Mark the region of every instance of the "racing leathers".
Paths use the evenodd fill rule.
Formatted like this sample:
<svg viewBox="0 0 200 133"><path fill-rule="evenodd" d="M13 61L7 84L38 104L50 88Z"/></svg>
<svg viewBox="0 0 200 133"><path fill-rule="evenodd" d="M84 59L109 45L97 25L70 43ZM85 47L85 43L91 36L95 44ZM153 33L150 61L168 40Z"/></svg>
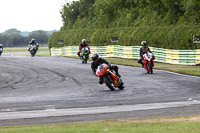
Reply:
<svg viewBox="0 0 200 133"><path fill-rule="evenodd" d="M0 46L0 57L3 52L3 48L4 47Z"/></svg>
<svg viewBox="0 0 200 133"><path fill-rule="evenodd" d="M32 44L32 46L36 45L37 47L37 51L39 47L39 44L34 41L30 41L29 43L29 47L28 51L30 51L30 47Z"/></svg>
<svg viewBox="0 0 200 133"><path fill-rule="evenodd" d="M80 43L79 46L79 52L78 50L77 54L80 58L81 49L84 47L88 47L88 48L90 52L90 48L88 44L86 43Z"/></svg>
<svg viewBox="0 0 200 133"><path fill-rule="evenodd" d="M99 58L97 59L91 63L91 68L94 75L96 75L96 70L98 67L99 66L104 63L107 64L110 69L115 71L116 75L120 78L121 77L118 72L118 66L114 65L111 65L111 63L102 58ZM99 83L102 84L103 83L103 79L101 78L99 78Z"/></svg>
<svg viewBox="0 0 200 133"><path fill-rule="evenodd" d="M148 52L153 53L149 50L151 49L147 46L142 46L140 49L140 54L139 52L140 56L140 59L138 59L138 63L142 64L142 67L144 67L144 63L141 61L144 60L143 55Z"/></svg>

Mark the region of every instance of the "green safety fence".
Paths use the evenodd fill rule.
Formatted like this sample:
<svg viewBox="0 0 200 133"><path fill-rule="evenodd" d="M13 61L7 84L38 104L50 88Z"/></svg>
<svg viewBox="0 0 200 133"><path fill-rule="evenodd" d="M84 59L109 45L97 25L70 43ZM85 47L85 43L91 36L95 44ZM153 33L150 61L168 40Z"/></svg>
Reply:
<svg viewBox="0 0 200 133"><path fill-rule="evenodd" d="M154 47L150 47L151 50L155 56L155 61L160 62L174 64L191 65L195 65L200 64L200 49L192 50L175 50L159 48ZM111 45L107 46L92 46L90 47L91 51L91 54L96 53L97 53L102 57L116 57L123 58L138 59L139 57L139 50L141 46L126 46L114 45ZM77 56L78 46L64 46L66 47L56 48L52 48L50 49L51 53L51 56Z"/></svg>

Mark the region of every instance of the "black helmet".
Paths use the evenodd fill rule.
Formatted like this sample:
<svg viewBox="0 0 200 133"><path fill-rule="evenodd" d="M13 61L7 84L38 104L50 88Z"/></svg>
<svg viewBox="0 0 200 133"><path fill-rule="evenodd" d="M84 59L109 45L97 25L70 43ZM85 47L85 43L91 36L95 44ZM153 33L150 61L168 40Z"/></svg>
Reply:
<svg viewBox="0 0 200 133"><path fill-rule="evenodd" d="M99 55L96 53L95 52L92 56L92 60L94 61L99 58Z"/></svg>

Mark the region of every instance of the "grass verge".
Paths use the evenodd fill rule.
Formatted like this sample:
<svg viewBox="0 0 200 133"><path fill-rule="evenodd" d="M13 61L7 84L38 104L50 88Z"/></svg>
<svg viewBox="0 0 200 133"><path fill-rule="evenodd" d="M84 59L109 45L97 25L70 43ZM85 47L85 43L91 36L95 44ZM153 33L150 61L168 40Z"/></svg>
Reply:
<svg viewBox="0 0 200 133"><path fill-rule="evenodd" d="M27 52L28 51L28 47L14 47L10 48L4 48L3 51L4 49L3 53L10 53L23 52ZM48 47L39 47L38 53L39 52L49 52L49 51Z"/></svg>
<svg viewBox="0 0 200 133"><path fill-rule="evenodd" d="M117 120L106 120L91 122L72 123L60 124L36 125L16 126L8 126L0 127L0 132L3 133L102 133L106 132L111 133L199 133L200 131L200 116L177 116L175 117L167 117L151 118L139 119Z"/></svg>

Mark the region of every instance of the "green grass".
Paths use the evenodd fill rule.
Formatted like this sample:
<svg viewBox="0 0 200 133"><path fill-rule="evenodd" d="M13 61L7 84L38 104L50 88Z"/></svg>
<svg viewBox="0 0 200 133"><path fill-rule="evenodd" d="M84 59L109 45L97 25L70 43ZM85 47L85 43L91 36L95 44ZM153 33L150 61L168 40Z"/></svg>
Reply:
<svg viewBox="0 0 200 133"><path fill-rule="evenodd" d="M3 54L4 53L14 53L23 52L27 52L28 51L28 47L14 47L12 48L4 48ZM50 52L49 51L48 47L39 47L38 52L35 56L51 56L49 55L51 54L46 52ZM15 55L16 56L30 56L30 54L22 54L24 53ZM45 53L40 53L43 52Z"/></svg>
<svg viewBox="0 0 200 133"><path fill-rule="evenodd" d="M4 48L4 51L2 52L6 53L10 53L23 52L27 52L28 50L28 46L26 47L16 47L8 48ZM39 52L49 52L49 51L48 47L39 47L38 53Z"/></svg>
<svg viewBox="0 0 200 133"><path fill-rule="evenodd" d="M107 133L159 133L199 133L200 131L200 116L179 116L177 117L167 117L153 118L139 119L117 120L106 120L89 122L73 123L59 124L37 125L15 126L8 126L0 127L0 133Z"/></svg>

